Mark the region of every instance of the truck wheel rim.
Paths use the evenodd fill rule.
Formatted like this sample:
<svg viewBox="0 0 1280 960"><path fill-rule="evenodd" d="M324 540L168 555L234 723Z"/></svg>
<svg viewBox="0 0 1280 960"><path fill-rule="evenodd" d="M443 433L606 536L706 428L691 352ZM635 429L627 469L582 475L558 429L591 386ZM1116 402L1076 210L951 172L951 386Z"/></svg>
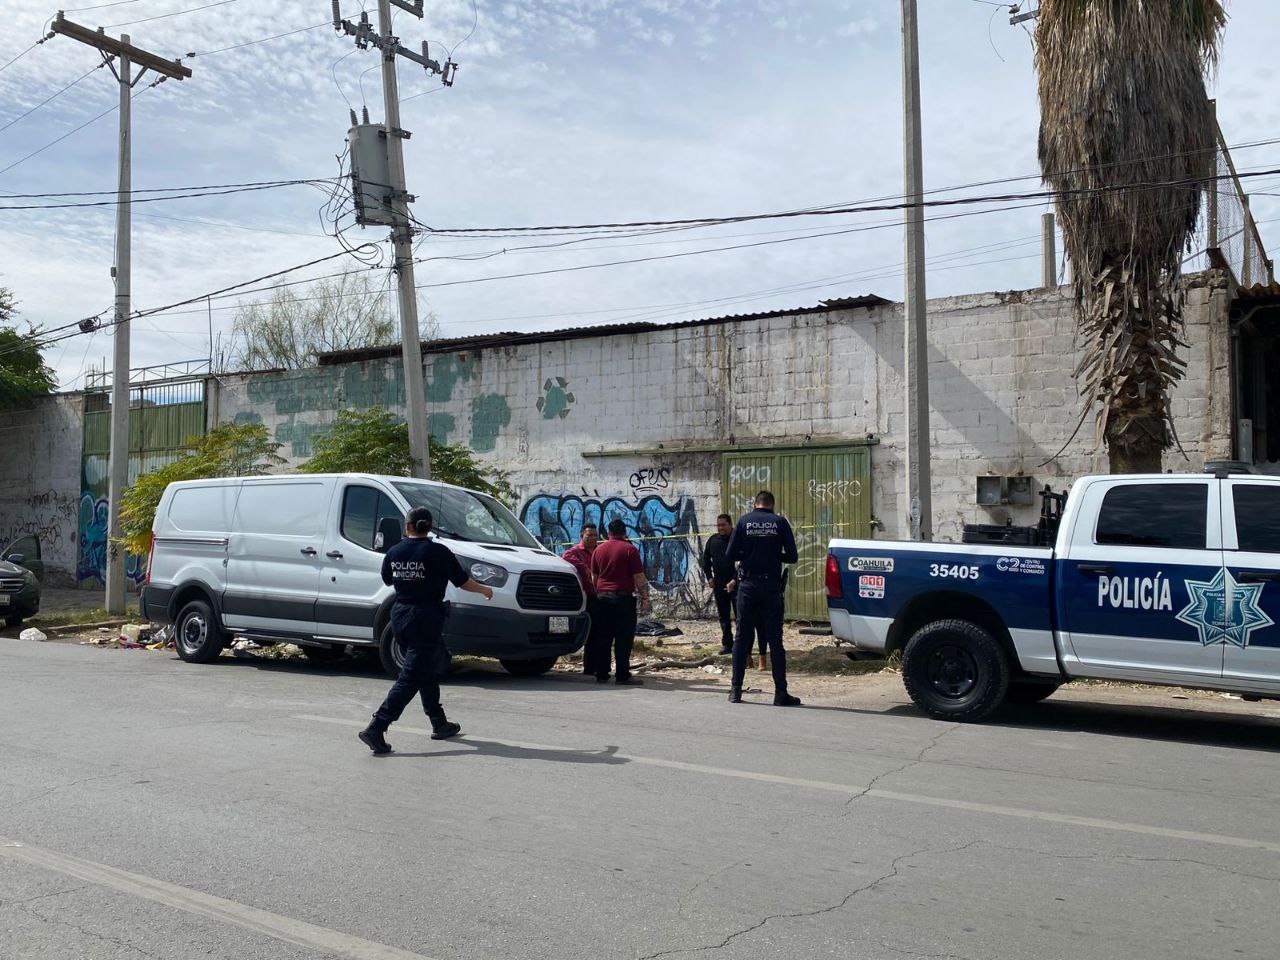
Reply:
<svg viewBox="0 0 1280 960"><path fill-rule="evenodd" d="M207 635L207 625L203 617L198 614L194 614L184 619L179 639L185 651L189 653L196 651L203 643Z"/></svg>
<svg viewBox="0 0 1280 960"><path fill-rule="evenodd" d="M978 664L969 651L957 645L947 644L936 649L928 661L928 679L931 686L937 693L949 699L960 699L970 694L976 685L978 677Z"/></svg>

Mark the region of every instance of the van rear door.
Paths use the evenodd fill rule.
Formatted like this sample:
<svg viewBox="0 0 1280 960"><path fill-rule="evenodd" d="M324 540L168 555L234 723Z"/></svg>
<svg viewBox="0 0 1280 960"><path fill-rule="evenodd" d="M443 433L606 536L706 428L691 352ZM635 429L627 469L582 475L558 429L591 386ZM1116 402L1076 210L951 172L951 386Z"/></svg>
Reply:
<svg viewBox="0 0 1280 960"><path fill-rule="evenodd" d="M229 537L226 589L223 601L223 620L229 628L280 634L313 635L316 631L315 607L323 562L324 527L334 486L333 478L246 478L237 504L233 531Z"/></svg>

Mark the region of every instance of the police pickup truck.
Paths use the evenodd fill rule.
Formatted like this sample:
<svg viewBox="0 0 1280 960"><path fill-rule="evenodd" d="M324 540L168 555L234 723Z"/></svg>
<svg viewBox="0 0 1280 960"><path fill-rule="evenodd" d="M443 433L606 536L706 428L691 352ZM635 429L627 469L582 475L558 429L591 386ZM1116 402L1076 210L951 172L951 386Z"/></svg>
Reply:
<svg viewBox="0 0 1280 960"><path fill-rule="evenodd" d="M1097 678L1237 692L1249 699L1280 698L1280 478L1222 473L1210 475L1137 475L1087 477L1075 483L1061 510L1052 547L834 539L828 549L826 582L833 635L861 651L883 655L901 653L904 685L913 702L934 718L978 722L1005 702L1034 703L1052 694L1062 683L1075 678Z"/></svg>

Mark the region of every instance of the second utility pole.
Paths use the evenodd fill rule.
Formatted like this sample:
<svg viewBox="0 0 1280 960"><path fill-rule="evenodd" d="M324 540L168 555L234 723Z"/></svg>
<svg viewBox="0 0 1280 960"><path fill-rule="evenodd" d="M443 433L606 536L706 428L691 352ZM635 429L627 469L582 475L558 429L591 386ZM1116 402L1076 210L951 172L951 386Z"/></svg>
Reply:
<svg viewBox="0 0 1280 960"><path fill-rule="evenodd" d="M392 232L400 316L407 420L413 476L430 480L429 440L427 435L422 350L419 326L411 228L408 210L403 148L405 133L401 128L396 57L396 46L393 41L381 49L385 120L394 222ZM390 0L378 0L379 32L389 41L392 37Z"/></svg>
<svg viewBox="0 0 1280 960"><path fill-rule="evenodd" d="M108 613L123 614L126 609L126 556L121 542L121 499L128 482L129 457L131 265L131 102L133 87L149 69L165 78L181 79L191 76L191 70L177 61L165 60L132 45L128 34L117 40L107 36L102 29L95 31L66 20L60 12L52 25L52 30L95 48L112 68L119 82L119 159L116 234L116 256L113 268L116 292L113 326L113 369L111 404L108 506L105 582L105 605ZM134 65L142 68L133 74Z"/></svg>
<svg viewBox="0 0 1280 960"><path fill-rule="evenodd" d="M905 215L904 379L905 383L905 463L907 526L912 540L932 541L930 411L928 377L927 309L924 242L922 148L920 105L919 56L916 0L902 0L902 36L904 135Z"/></svg>

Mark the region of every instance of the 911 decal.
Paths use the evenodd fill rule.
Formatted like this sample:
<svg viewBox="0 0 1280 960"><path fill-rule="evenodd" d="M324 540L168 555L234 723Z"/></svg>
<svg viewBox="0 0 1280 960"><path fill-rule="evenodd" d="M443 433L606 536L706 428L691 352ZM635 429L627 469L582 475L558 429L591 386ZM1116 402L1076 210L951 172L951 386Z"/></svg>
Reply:
<svg viewBox="0 0 1280 960"><path fill-rule="evenodd" d="M859 590L858 594L860 599L884 599L886 591L886 578L881 575L864 575L859 577Z"/></svg>
<svg viewBox="0 0 1280 960"><path fill-rule="evenodd" d="M929 577L940 578L947 578L967 580L979 580L979 567L975 565L964 565L930 564Z"/></svg>

